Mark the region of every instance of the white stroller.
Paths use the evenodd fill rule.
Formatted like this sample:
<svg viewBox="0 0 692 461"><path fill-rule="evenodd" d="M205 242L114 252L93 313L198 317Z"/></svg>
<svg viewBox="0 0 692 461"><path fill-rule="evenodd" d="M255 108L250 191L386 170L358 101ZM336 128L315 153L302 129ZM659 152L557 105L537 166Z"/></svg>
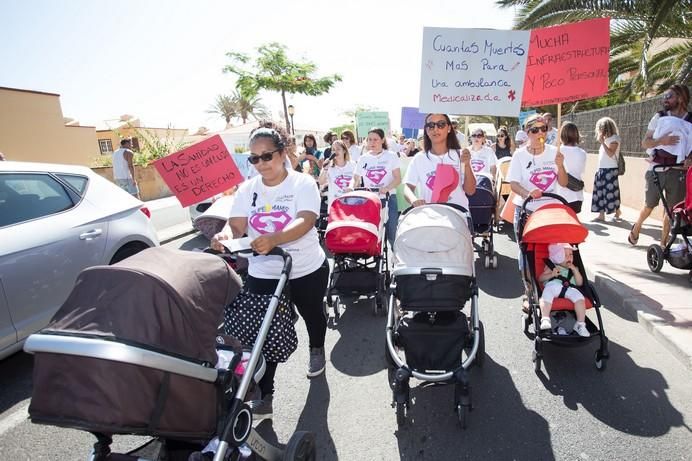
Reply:
<svg viewBox="0 0 692 461"><path fill-rule="evenodd" d="M391 286L386 333L386 356L389 362L389 379L399 426L405 424L410 404L410 377L427 382L455 385L454 408L461 426L465 429L467 414L472 408L468 369L473 364L481 366L485 355L483 326L478 317L478 291L475 275L472 237L468 227L466 209L448 204L432 204L410 209L400 220L394 246L396 258ZM469 317L462 311L469 298L471 302ZM403 349L405 360L400 354Z"/></svg>

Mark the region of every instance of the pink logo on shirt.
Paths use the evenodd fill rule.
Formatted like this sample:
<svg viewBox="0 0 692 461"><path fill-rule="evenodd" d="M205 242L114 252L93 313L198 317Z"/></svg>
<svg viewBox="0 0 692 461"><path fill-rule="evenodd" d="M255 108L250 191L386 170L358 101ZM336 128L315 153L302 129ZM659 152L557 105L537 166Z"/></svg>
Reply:
<svg viewBox="0 0 692 461"><path fill-rule="evenodd" d="M384 167L377 167L367 170L367 171L365 176L374 184L379 185L383 178L386 176L387 172Z"/></svg>
<svg viewBox="0 0 692 461"><path fill-rule="evenodd" d="M542 191L547 191L557 178L557 173L553 169L535 172L530 176L529 181Z"/></svg>
<svg viewBox="0 0 692 461"><path fill-rule="evenodd" d="M352 177L348 175L339 175L334 179L334 183L338 188L343 190L344 189L349 186Z"/></svg>
<svg viewBox="0 0 692 461"><path fill-rule="evenodd" d="M270 212L263 212L255 214L250 218L249 223L255 230L261 234L264 234L282 231L292 219L290 215L284 211L272 211Z"/></svg>
<svg viewBox="0 0 692 461"><path fill-rule="evenodd" d="M473 159L471 160L471 164L472 170L476 173L477 173L481 171L485 168L485 162L481 160Z"/></svg>
<svg viewBox="0 0 692 461"><path fill-rule="evenodd" d="M434 172L429 176L428 177L426 183L425 182L426 186L427 187L431 190L433 190L435 181L435 174Z"/></svg>

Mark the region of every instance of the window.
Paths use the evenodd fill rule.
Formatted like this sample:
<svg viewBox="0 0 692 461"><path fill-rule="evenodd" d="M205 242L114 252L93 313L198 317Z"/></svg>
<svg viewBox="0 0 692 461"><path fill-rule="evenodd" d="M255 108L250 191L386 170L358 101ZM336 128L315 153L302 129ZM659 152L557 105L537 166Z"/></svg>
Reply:
<svg viewBox="0 0 692 461"><path fill-rule="evenodd" d="M101 154L103 155L110 154L113 152L112 141L109 139L99 139L98 141Z"/></svg>
<svg viewBox="0 0 692 461"><path fill-rule="evenodd" d="M84 176L73 175L65 174L61 174L53 173L57 176L71 186L81 196L83 196L88 182L88 178Z"/></svg>
<svg viewBox="0 0 692 461"><path fill-rule="evenodd" d="M40 173L22 174L13 173L9 174L2 173L0 177L0 227L14 224L54 214L71 208L74 204L68 193L60 183L49 175Z"/></svg>
<svg viewBox="0 0 692 461"><path fill-rule="evenodd" d="M131 140L131 146L133 151L138 152L140 151L140 147L138 138L136 137L132 137Z"/></svg>

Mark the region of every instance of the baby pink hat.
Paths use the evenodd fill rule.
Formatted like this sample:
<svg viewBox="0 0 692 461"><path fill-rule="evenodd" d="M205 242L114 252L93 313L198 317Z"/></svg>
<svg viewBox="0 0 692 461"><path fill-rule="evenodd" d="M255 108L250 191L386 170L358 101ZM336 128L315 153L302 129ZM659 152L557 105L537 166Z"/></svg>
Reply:
<svg viewBox="0 0 692 461"><path fill-rule="evenodd" d="M565 248L571 248L571 245L567 243L553 243L548 246L549 258L554 264L562 264L565 260Z"/></svg>

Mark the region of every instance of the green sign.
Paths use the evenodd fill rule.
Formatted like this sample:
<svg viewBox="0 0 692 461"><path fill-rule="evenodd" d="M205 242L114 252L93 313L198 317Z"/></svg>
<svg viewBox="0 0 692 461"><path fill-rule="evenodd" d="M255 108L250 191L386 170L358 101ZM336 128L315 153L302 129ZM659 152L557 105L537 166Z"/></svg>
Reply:
<svg viewBox="0 0 692 461"><path fill-rule="evenodd" d="M366 137L369 130L373 128L380 128L384 130L386 137L388 134L390 129L390 125L388 112L356 112L356 122L357 136L360 138Z"/></svg>

